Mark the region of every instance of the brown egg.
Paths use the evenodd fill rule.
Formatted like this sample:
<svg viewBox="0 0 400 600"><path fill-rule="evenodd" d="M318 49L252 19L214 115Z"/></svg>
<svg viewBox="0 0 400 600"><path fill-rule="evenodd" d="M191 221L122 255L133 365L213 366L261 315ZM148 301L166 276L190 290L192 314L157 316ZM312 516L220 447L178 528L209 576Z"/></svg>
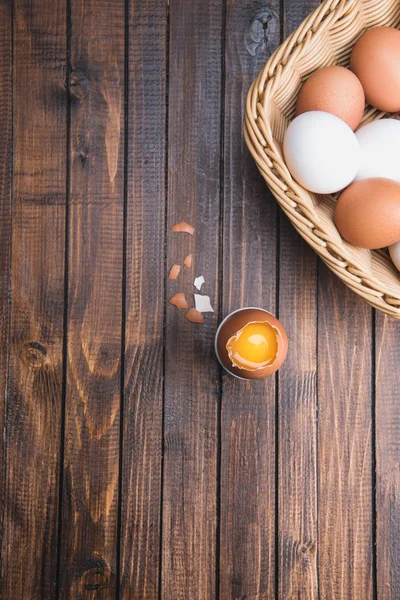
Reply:
<svg viewBox="0 0 400 600"><path fill-rule="evenodd" d="M344 239L354 245L364 248L374 249L386 247L400 240L400 184L392 180L383 178L369 178L352 183L340 196L336 206L334 218L337 228Z"/></svg>
<svg viewBox="0 0 400 600"><path fill-rule="evenodd" d="M387 112L395 112L400 111L400 31L390 27L375 27L364 33L355 45L352 52L350 63L350 67L360 80L368 103L379 110Z"/></svg>
<svg viewBox="0 0 400 600"><path fill-rule="evenodd" d="M215 351L222 366L231 374L243 379L264 379L276 372L281 366L286 358L288 346L287 334L281 322L268 312L258 308L243 308L228 315L222 322L218 329L215 340Z"/></svg>
<svg viewBox="0 0 400 600"><path fill-rule="evenodd" d="M317 71L306 80L298 96L296 107L296 115L311 111L321 111L330 113L340 118L344 121L354 130L358 127L363 115L365 103L364 91L358 78L350 71L344 67L336 66L329 66L321 69Z"/></svg>

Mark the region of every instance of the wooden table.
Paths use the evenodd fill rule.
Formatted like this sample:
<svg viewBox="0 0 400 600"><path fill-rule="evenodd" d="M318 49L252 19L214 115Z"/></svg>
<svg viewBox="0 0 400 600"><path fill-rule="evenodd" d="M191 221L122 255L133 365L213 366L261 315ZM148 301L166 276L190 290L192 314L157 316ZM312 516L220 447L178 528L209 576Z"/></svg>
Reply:
<svg viewBox="0 0 400 600"><path fill-rule="evenodd" d="M400 600L400 324L375 312L347 289L320 262L279 211L242 141L242 119L248 86L276 46L316 4L316 0L84 0L13 0L0 0L0 324L1 536L2 600L230 600ZM261 306L280 316L288 331L290 356L276 379L249 384L220 373L212 347L218 321L232 310L245 305ZM180 290L193 302L193 278L202 274L216 312L205 315L205 325L190 324L167 300ZM167 280L168 269L193 252L193 270L183 269L177 281ZM182 219L196 227L195 236L171 233L171 226Z"/></svg>

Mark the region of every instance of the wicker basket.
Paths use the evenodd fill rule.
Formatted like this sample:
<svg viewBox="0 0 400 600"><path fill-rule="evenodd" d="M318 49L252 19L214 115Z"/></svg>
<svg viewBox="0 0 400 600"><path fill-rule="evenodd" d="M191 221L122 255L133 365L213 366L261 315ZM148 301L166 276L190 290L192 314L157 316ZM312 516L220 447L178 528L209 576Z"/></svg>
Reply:
<svg viewBox="0 0 400 600"><path fill-rule="evenodd" d="M288 124L293 117L297 95L304 80L318 68L334 64L348 66L351 51L355 42L366 29L379 25L400 26L400 0L325 0L273 54L250 88L247 100L244 131L246 142L263 176L279 204L297 230L321 257L324 262L353 290L373 306L400 320L400 274L393 265L386 251L360 249L344 241L335 226L333 216L337 195L323 196L308 192L293 180L286 166L282 151L283 137ZM385 114L366 105L363 123L384 117Z"/></svg>

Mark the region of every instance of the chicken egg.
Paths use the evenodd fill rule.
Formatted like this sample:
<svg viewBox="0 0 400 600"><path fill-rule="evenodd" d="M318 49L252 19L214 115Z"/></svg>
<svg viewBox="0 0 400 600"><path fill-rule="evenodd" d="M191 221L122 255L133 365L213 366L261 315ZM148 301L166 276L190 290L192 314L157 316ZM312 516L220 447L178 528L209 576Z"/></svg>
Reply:
<svg viewBox="0 0 400 600"><path fill-rule="evenodd" d="M352 183L340 196L335 208L334 220L339 231L343 238L352 244L363 248L374 249L386 247L400 240L400 184L392 180L383 178L371 178Z"/></svg>
<svg viewBox="0 0 400 600"><path fill-rule="evenodd" d="M330 113L340 118L348 124L350 128L354 130L358 127L363 115L365 103L365 98L362 86L356 75L346 68L338 66L329 66L318 70L305 81L298 96L296 107L296 115L311 111L322 111Z"/></svg>
<svg viewBox="0 0 400 600"><path fill-rule="evenodd" d="M372 122L360 128L355 134L358 140L360 147L360 166L354 181L362 180L366 178L379 177L390 178L400 183L400 165L399 161L400 151L400 121L393 119L380 119Z"/></svg>
<svg viewBox="0 0 400 600"><path fill-rule="evenodd" d="M400 241L399 241L389 246L389 253L392 260L396 268L400 271Z"/></svg>
<svg viewBox="0 0 400 600"><path fill-rule="evenodd" d="M320 111L310 111L300 115L293 120L288 127L284 139L283 149L287 166L291 174L297 182L310 191L322 194L334 193L346 187L354 178L359 168L360 154L359 143L353 131L343 120L332 114Z"/></svg>
<svg viewBox="0 0 400 600"><path fill-rule="evenodd" d="M268 377L281 367L287 355L288 342L286 332L281 322L268 312L258 308L244 308L233 312L224 319L218 328L215 339L215 350L218 359L223 368L231 374L242 379L263 379Z"/></svg>
<svg viewBox="0 0 400 600"><path fill-rule="evenodd" d="M368 103L379 110L387 112L400 112L400 31L391 27L375 27L364 33L354 46L350 62L350 68L360 80Z"/></svg>

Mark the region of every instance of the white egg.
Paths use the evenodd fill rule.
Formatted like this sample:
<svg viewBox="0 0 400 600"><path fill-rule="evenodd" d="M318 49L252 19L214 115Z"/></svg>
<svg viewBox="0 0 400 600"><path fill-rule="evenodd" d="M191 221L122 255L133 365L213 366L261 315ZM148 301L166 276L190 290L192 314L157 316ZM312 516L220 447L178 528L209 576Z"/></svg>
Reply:
<svg viewBox="0 0 400 600"><path fill-rule="evenodd" d="M392 260L396 268L400 271L400 241L388 247L389 248L389 253Z"/></svg>
<svg viewBox="0 0 400 600"><path fill-rule="evenodd" d="M362 127L356 132L356 136L359 142L361 155L360 163L360 167L355 179L358 180L375 177L382 177L392 179L400 183L400 121L393 119L382 119L370 123Z"/></svg>
<svg viewBox="0 0 400 600"><path fill-rule="evenodd" d="M291 174L297 182L307 189L314 192L324 194L337 192L352 182L359 168L360 155L359 144L355 134L347 124L335 115L319 111L310 111L300 115L291 122L286 132L284 140L284 154L287 166Z"/></svg>

